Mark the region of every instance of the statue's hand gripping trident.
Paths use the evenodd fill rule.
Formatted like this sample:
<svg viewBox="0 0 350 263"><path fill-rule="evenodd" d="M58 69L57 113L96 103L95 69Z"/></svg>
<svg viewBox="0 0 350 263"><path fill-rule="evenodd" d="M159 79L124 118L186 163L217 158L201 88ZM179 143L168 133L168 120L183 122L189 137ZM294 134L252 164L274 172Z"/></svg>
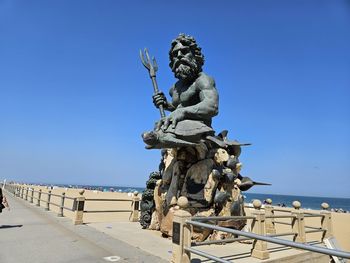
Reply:
<svg viewBox="0 0 350 263"><path fill-rule="evenodd" d="M158 94L160 92L159 91L156 79L156 71L158 70L158 66L154 57L153 57L151 61L147 48L145 48L143 53L141 49L140 52L140 58L144 67L148 70L150 78L152 79L152 82L154 90L154 94ZM163 105L161 104L159 107L160 114L162 119L165 118L165 113Z"/></svg>

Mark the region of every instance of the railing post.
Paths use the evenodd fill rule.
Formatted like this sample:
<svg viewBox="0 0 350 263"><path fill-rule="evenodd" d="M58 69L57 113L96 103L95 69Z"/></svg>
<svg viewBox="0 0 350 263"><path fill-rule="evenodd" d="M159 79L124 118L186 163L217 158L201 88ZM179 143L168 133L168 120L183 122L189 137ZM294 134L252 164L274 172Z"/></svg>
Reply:
<svg viewBox="0 0 350 263"><path fill-rule="evenodd" d="M132 201L132 214L130 220L130 221L134 222L138 222L139 220L139 211L140 197L138 197L138 193L136 190L133 194Z"/></svg>
<svg viewBox="0 0 350 263"><path fill-rule="evenodd" d="M83 218L84 210L85 198L83 195L85 191L86 190L81 190L79 193L80 196L75 198L74 203L75 211L75 215L73 221L74 225L78 225L83 224Z"/></svg>
<svg viewBox="0 0 350 263"><path fill-rule="evenodd" d="M48 211L50 210L50 204L51 194L51 190L49 190L47 196L47 201L45 210Z"/></svg>
<svg viewBox="0 0 350 263"><path fill-rule="evenodd" d="M321 227L326 231L324 231L322 236L322 240L326 238L332 237L333 235L332 219L332 215L330 211L327 209L329 209L329 205L326 203L322 203L321 206L323 210L319 213L324 216L321 218Z"/></svg>
<svg viewBox="0 0 350 263"><path fill-rule="evenodd" d="M29 187L26 187L26 191L25 198L26 202L28 199L28 195Z"/></svg>
<svg viewBox="0 0 350 263"><path fill-rule="evenodd" d="M274 220L274 218L266 218L265 222L266 228L266 233L269 234L276 234L276 230ZM272 201L269 197L267 200L266 198L265 211L265 217L270 216L274 216L274 212L272 204Z"/></svg>
<svg viewBox="0 0 350 263"><path fill-rule="evenodd" d="M62 192L61 199L61 204L59 208L59 212L58 215L59 217L63 217L64 202L65 198L65 192Z"/></svg>
<svg viewBox="0 0 350 263"><path fill-rule="evenodd" d="M253 205L255 209L252 213L252 215L256 218L254 219L253 219L251 228L253 233L264 236L266 235L265 216L265 212L261 210L260 211L261 205L262 205L260 200L253 200ZM258 240L255 239L253 243L253 247L251 251L251 256L262 260L270 258L269 257L269 252L267 249L267 243L266 241Z"/></svg>
<svg viewBox="0 0 350 263"><path fill-rule="evenodd" d="M291 211L292 216L294 216L294 218L292 220L292 229L295 234L293 240L294 241L302 243L305 243L306 241L305 226L304 214L302 210L300 210L301 204L299 201L294 201L292 204L294 208L295 209Z"/></svg>
<svg viewBox="0 0 350 263"><path fill-rule="evenodd" d="M22 186L21 189L21 197L23 200L24 196L24 186Z"/></svg>
<svg viewBox="0 0 350 263"><path fill-rule="evenodd" d="M173 223L172 249L172 258L171 262L176 263L189 263L191 257L190 252L186 251L185 247L191 247L191 236L192 228L190 225L186 224L186 220L191 219L191 214L185 210L188 206L188 201L186 197L182 196L178 198L177 204L179 205L179 209L176 210L174 214Z"/></svg>
<svg viewBox="0 0 350 263"><path fill-rule="evenodd" d="M38 197L36 206L39 206L40 208L40 204L42 191L40 188L38 192Z"/></svg>
<svg viewBox="0 0 350 263"><path fill-rule="evenodd" d="M34 195L34 188L31 188L31 196L30 203L33 203Z"/></svg>

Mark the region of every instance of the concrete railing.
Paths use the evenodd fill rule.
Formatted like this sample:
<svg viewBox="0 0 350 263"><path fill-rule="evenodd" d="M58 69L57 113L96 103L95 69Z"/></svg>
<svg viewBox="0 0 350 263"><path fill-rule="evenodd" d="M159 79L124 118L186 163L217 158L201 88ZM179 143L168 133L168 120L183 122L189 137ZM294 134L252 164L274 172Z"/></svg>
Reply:
<svg viewBox="0 0 350 263"><path fill-rule="evenodd" d="M173 247L172 262L177 263L187 263L191 261L191 253L219 262L231 262L212 254L193 248L197 246L217 244L222 244L245 240L252 240L251 256L262 260L270 258L270 253L267 247L267 243L272 243L299 249L328 255L337 257L350 259L350 253L344 251L311 245L306 242L306 234L313 233L321 233L321 241L332 236L332 223L331 212L326 210L329 206L324 203L322 205L323 211L316 213L305 212L300 209L301 205L298 201L293 202L294 209L290 210L288 215L274 215L274 212L279 209L273 209L271 203L266 205L265 209L261 209L262 205L258 199L253 202L254 209L251 213L251 216L211 217L192 217L190 213L186 210L188 202L185 197L178 198L178 206L174 215L173 226L173 234L172 241ZM200 242L193 242L191 239L193 232L193 227L197 227L229 233L239 237L220 240L212 240ZM217 226L217 221L228 220L240 220L244 219L251 220L251 232L246 232L229 228ZM282 223L274 220L283 218L292 220L289 224L291 231L282 233L276 233L275 224ZM318 217L321 219L319 228L305 225L305 218ZM284 236L292 236L294 241L278 238ZM210 224L203 222L211 222Z"/></svg>
<svg viewBox="0 0 350 263"><path fill-rule="evenodd" d="M6 184L4 188L16 197L23 199L40 207L45 207L45 211L55 211L59 217L63 217L63 216L71 218L75 225L86 223L84 219L84 215L91 214L97 214L102 213L106 214L111 213L125 213L129 214L128 220L136 223L139 219L140 199L137 192L134 192L132 198L87 198L84 196L85 190L74 191L74 196L67 196L67 193L61 188L57 190L53 194L53 190L46 187L32 185L14 184ZM89 203L106 203L117 204L121 202L130 203L130 209L110 209L106 210L96 209L87 209ZM60 189L61 193L57 193ZM96 205L91 207L93 208L97 206Z"/></svg>

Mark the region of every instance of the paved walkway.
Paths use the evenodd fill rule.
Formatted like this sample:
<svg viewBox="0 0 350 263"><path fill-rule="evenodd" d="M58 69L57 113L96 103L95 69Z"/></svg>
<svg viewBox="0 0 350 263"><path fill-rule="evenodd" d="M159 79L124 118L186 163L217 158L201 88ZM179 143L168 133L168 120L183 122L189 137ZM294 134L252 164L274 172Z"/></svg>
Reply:
<svg viewBox="0 0 350 263"><path fill-rule="evenodd" d="M329 258L320 254L293 249L278 245L269 243L268 247L270 254L270 258L266 260L262 260L251 257L251 252L252 244L235 242L224 245L209 245L193 247L196 249L236 263L258 263L305 262L329 262ZM89 226L107 234L114 238L123 240L134 247L138 247L144 251L164 259L170 262L172 250L172 244L170 239L162 238L159 231L143 230L139 224L128 222L111 222L109 223L90 223ZM191 263L196 263L203 262L208 263L212 261L195 254L191 254ZM285 239L290 239L290 237Z"/></svg>
<svg viewBox="0 0 350 263"><path fill-rule="evenodd" d="M14 197L7 193L8 200L11 206L11 211L4 210L0 215L0 263L34 262L39 263L104 263L108 262L105 258L114 256L115 262L131 262L144 263L170 262L172 247L171 240L160 237L160 232L147 230L142 230L138 223L129 222L95 223L85 225L73 226L71 219L57 217L56 213L46 211L41 207L37 207L27 201ZM281 247L273 244L269 244L270 259L263 261L250 257L251 244L236 243L219 246L215 245L198 247L199 250L239 263L257 263L268 262L272 263L289 262L329 262L328 258L319 254ZM193 254L191 262L195 263L202 262L213 262Z"/></svg>
<svg viewBox="0 0 350 263"><path fill-rule="evenodd" d="M81 262L88 263L102 263L111 262L103 258L113 256L114 262L153 262L167 262L167 261L152 255L138 248L125 243L91 227L84 225L74 226L70 219L57 217L56 213L44 211L44 209L35 206L23 200L16 198L5 192L11 207L11 211L4 210L0 215L0 263L7 263L29 262L42 263L77 263Z"/></svg>

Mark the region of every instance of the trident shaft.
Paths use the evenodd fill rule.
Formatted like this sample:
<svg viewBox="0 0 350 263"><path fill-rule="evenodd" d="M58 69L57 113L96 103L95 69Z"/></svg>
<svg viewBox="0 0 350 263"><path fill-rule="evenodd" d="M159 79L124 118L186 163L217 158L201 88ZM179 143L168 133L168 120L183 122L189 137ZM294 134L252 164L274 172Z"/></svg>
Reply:
<svg viewBox="0 0 350 263"><path fill-rule="evenodd" d="M140 58L144 67L148 70L150 78L151 78L154 90L154 92L156 95L159 91L156 79L156 71L158 70L158 66L154 57L153 57L151 61L147 48L145 48L143 53L141 49L140 52ZM159 105L159 109L161 117L162 118L166 117L165 116L164 108L163 105Z"/></svg>

